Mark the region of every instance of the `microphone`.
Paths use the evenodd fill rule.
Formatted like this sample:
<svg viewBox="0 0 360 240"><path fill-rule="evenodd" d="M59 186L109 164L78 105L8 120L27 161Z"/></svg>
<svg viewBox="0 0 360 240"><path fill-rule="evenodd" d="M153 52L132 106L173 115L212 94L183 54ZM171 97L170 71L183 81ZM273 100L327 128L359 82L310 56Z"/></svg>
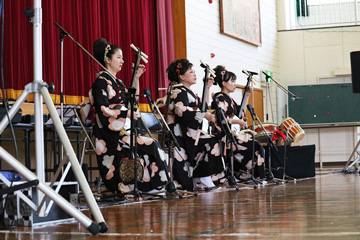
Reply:
<svg viewBox="0 0 360 240"><path fill-rule="evenodd" d="M267 72L262 71L263 74L268 78L273 78L271 76L266 73Z"/></svg>
<svg viewBox="0 0 360 240"><path fill-rule="evenodd" d="M302 97L292 96L290 99L291 101L302 100Z"/></svg>
<svg viewBox="0 0 360 240"><path fill-rule="evenodd" d="M252 116L256 116L255 112L254 111L254 107L253 109L252 105L248 104L247 107L247 108L251 114Z"/></svg>
<svg viewBox="0 0 360 240"><path fill-rule="evenodd" d="M244 70L242 70L242 72L250 77L250 76L254 75L258 75L258 73L250 71Z"/></svg>
<svg viewBox="0 0 360 240"><path fill-rule="evenodd" d="M146 97L151 110L152 112L153 110L152 105L153 103L151 99L151 93L150 89L146 88L144 89L144 93Z"/></svg>

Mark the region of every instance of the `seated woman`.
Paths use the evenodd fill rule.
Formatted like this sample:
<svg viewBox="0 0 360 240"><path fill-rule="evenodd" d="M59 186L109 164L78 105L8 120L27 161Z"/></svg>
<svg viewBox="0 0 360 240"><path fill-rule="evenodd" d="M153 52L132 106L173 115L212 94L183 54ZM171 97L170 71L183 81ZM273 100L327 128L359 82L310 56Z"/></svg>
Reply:
<svg viewBox="0 0 360 240"><path fill-rule="evenodd" d="M120 161L125 157L130 157L130 136L124 130L126 118L130 116L130 111L128 111L128 103L127 90L121 80L117 79L116 75L122 68L124 62L121 49L118 46L108 43L105 39L101 38L94 42L94 57L108 70L99 73L89 92L90 103L94 106L95 112L95 122L93 128L93 135L95 136L97 160L100 173L107 189L113 192L129 192L130 189L128 185L123 184L119 171ZM144 172L142 180L138 182L138 190L146 192L163 187L168 182L167 156L161 148L159 143L154 139L142 136L136 136L137 152L141 161L144 166ZM138 79L145 71L145 67L140 64L137 74L136 85L137 93L139 88Z"/></svg>
<svg viewBox="0 0 360 240"><path fill-rule="evenodd" d="M230 95L230 93L234 92L236 88L236 75L232 72L226 70L224 66L218 66L214 68L216 74L215 83L219 85L222 91L217 93L213 96L218 99L216 107L216 101L212 101L212 108L215 109L218 107L224 109L225 116L229 118L229 124L238 124L243 129L247 128L247 123L242 119L235 119L234 116L238 116L240 108ZM238 174L234 174L241 180L247 180L251 178L252 174L252 166L253 146L254 140L240 137L242 135L236 135L236 146L233 146L234 166L234 171ZM255 140L254 162L256 163L255 168L255 176L262 180L265 178L264 161L264 154L265 156L264 148ZM222 132L221 128L217 127L215 130L219 134L225 146L226 138L225 133ZM245 107L249 99L245 99ZM231 166L229 162L227 166Z"/></svg>
<svg viewBox="0 0 360 240"><path fill-rule="evenodd" d="M193 84L196 84L196 76L195 72L192 68L193 65L186 59L180 59L172 62L167 69L168 79L182 85L174 87L171 95L169 107L169 115L167 120L181 148L181 152L174 151L174 159L173 168L174 180L184 189L199 189L198 183L202 183L208 189L214 188L215 186L211 178L212 175L221 174L224 170L224 162L221 155L221 147L217 138L208 134L201 132L201 127L204 117L209 121L215 121L214 115L207 112L203 112L199 111L201 104L199 97L192 92L190 88ZM213 83L213 79L209 77L209 89Z"/></svg>

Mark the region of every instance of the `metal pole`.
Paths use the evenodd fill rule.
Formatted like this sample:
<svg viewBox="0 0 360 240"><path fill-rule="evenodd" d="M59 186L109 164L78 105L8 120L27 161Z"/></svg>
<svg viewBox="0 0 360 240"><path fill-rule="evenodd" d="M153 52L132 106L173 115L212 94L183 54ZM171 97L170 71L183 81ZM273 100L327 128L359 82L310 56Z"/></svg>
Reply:
<svg viewBox="0 0 360 240"><path fill-rule="evenodd" d="M35 119L35 144L36 148L35 152L36 158L36 172L38 177L40 181L45 182L44 151L44 139L43 132L44 134L43 121L43 116L42 97L40 92L35 92L34 95ZM42 17L41 0L34 0L33 34L33 40L34 54L33 58L34 64L34 82L39 82L39 83L43 81L42 76ZM39 212L39 217L45 216L45 205ZM37 191L37 199L42 199L44 196L43 192Z"/></svg>

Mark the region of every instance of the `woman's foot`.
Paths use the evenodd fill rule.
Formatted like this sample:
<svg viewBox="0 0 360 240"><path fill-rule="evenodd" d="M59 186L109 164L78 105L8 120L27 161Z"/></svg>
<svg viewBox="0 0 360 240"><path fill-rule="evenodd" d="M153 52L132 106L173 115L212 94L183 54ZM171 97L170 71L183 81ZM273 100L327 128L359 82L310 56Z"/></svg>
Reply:
<svg viewBox="0 0 360 240"><path fill-rule="evenodd" d="M119 188L120 192L124 195L125 199L130 200L130 199L134 199L138 201L142 201L143 200L141 196L135 196L131 193L133 189L133 186L135 185L129 184L130 185L125 185L125 184L121 182L120 184L119 182Z"/></svg>
<svg viewBox="0 0 360 240"><path fill-rule="evenodd" d="M193 190L196 191L202 191L206 190L202 187L198 185L198 182L200 182L200 179L198 178L193 178Z"/></svg>
<svg viewBox="0 0 360 240"><path fill-rule="evenodd" d="M239 177L239 179L243 181L246 181L252 178L250 177L253 176L249 173L242 173Z"/></svg>
<svg viewBox="0 0 360 240"><path fill-rule="evenodd" d="M199 179L202 184L208 189L212 189L216 187L212 180L210 176L206 176L208 177L200 177L200 179Z"/></svg>

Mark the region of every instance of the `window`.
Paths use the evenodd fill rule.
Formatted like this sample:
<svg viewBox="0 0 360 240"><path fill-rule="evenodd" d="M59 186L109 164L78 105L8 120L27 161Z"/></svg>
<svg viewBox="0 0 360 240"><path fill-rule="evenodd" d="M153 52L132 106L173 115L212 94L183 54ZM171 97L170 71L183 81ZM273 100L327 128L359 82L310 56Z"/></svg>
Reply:
<svg viewBox="0 0 360 240"><path fill-rule="evenodd" d="M360 0L285 0L285 10L290 14L286 14L288 17L287 21L290 23L290 29L310 28L319 27L345 26L350 25L357 25L359 21L359 17L358 14L359 10Z"/></svg>

